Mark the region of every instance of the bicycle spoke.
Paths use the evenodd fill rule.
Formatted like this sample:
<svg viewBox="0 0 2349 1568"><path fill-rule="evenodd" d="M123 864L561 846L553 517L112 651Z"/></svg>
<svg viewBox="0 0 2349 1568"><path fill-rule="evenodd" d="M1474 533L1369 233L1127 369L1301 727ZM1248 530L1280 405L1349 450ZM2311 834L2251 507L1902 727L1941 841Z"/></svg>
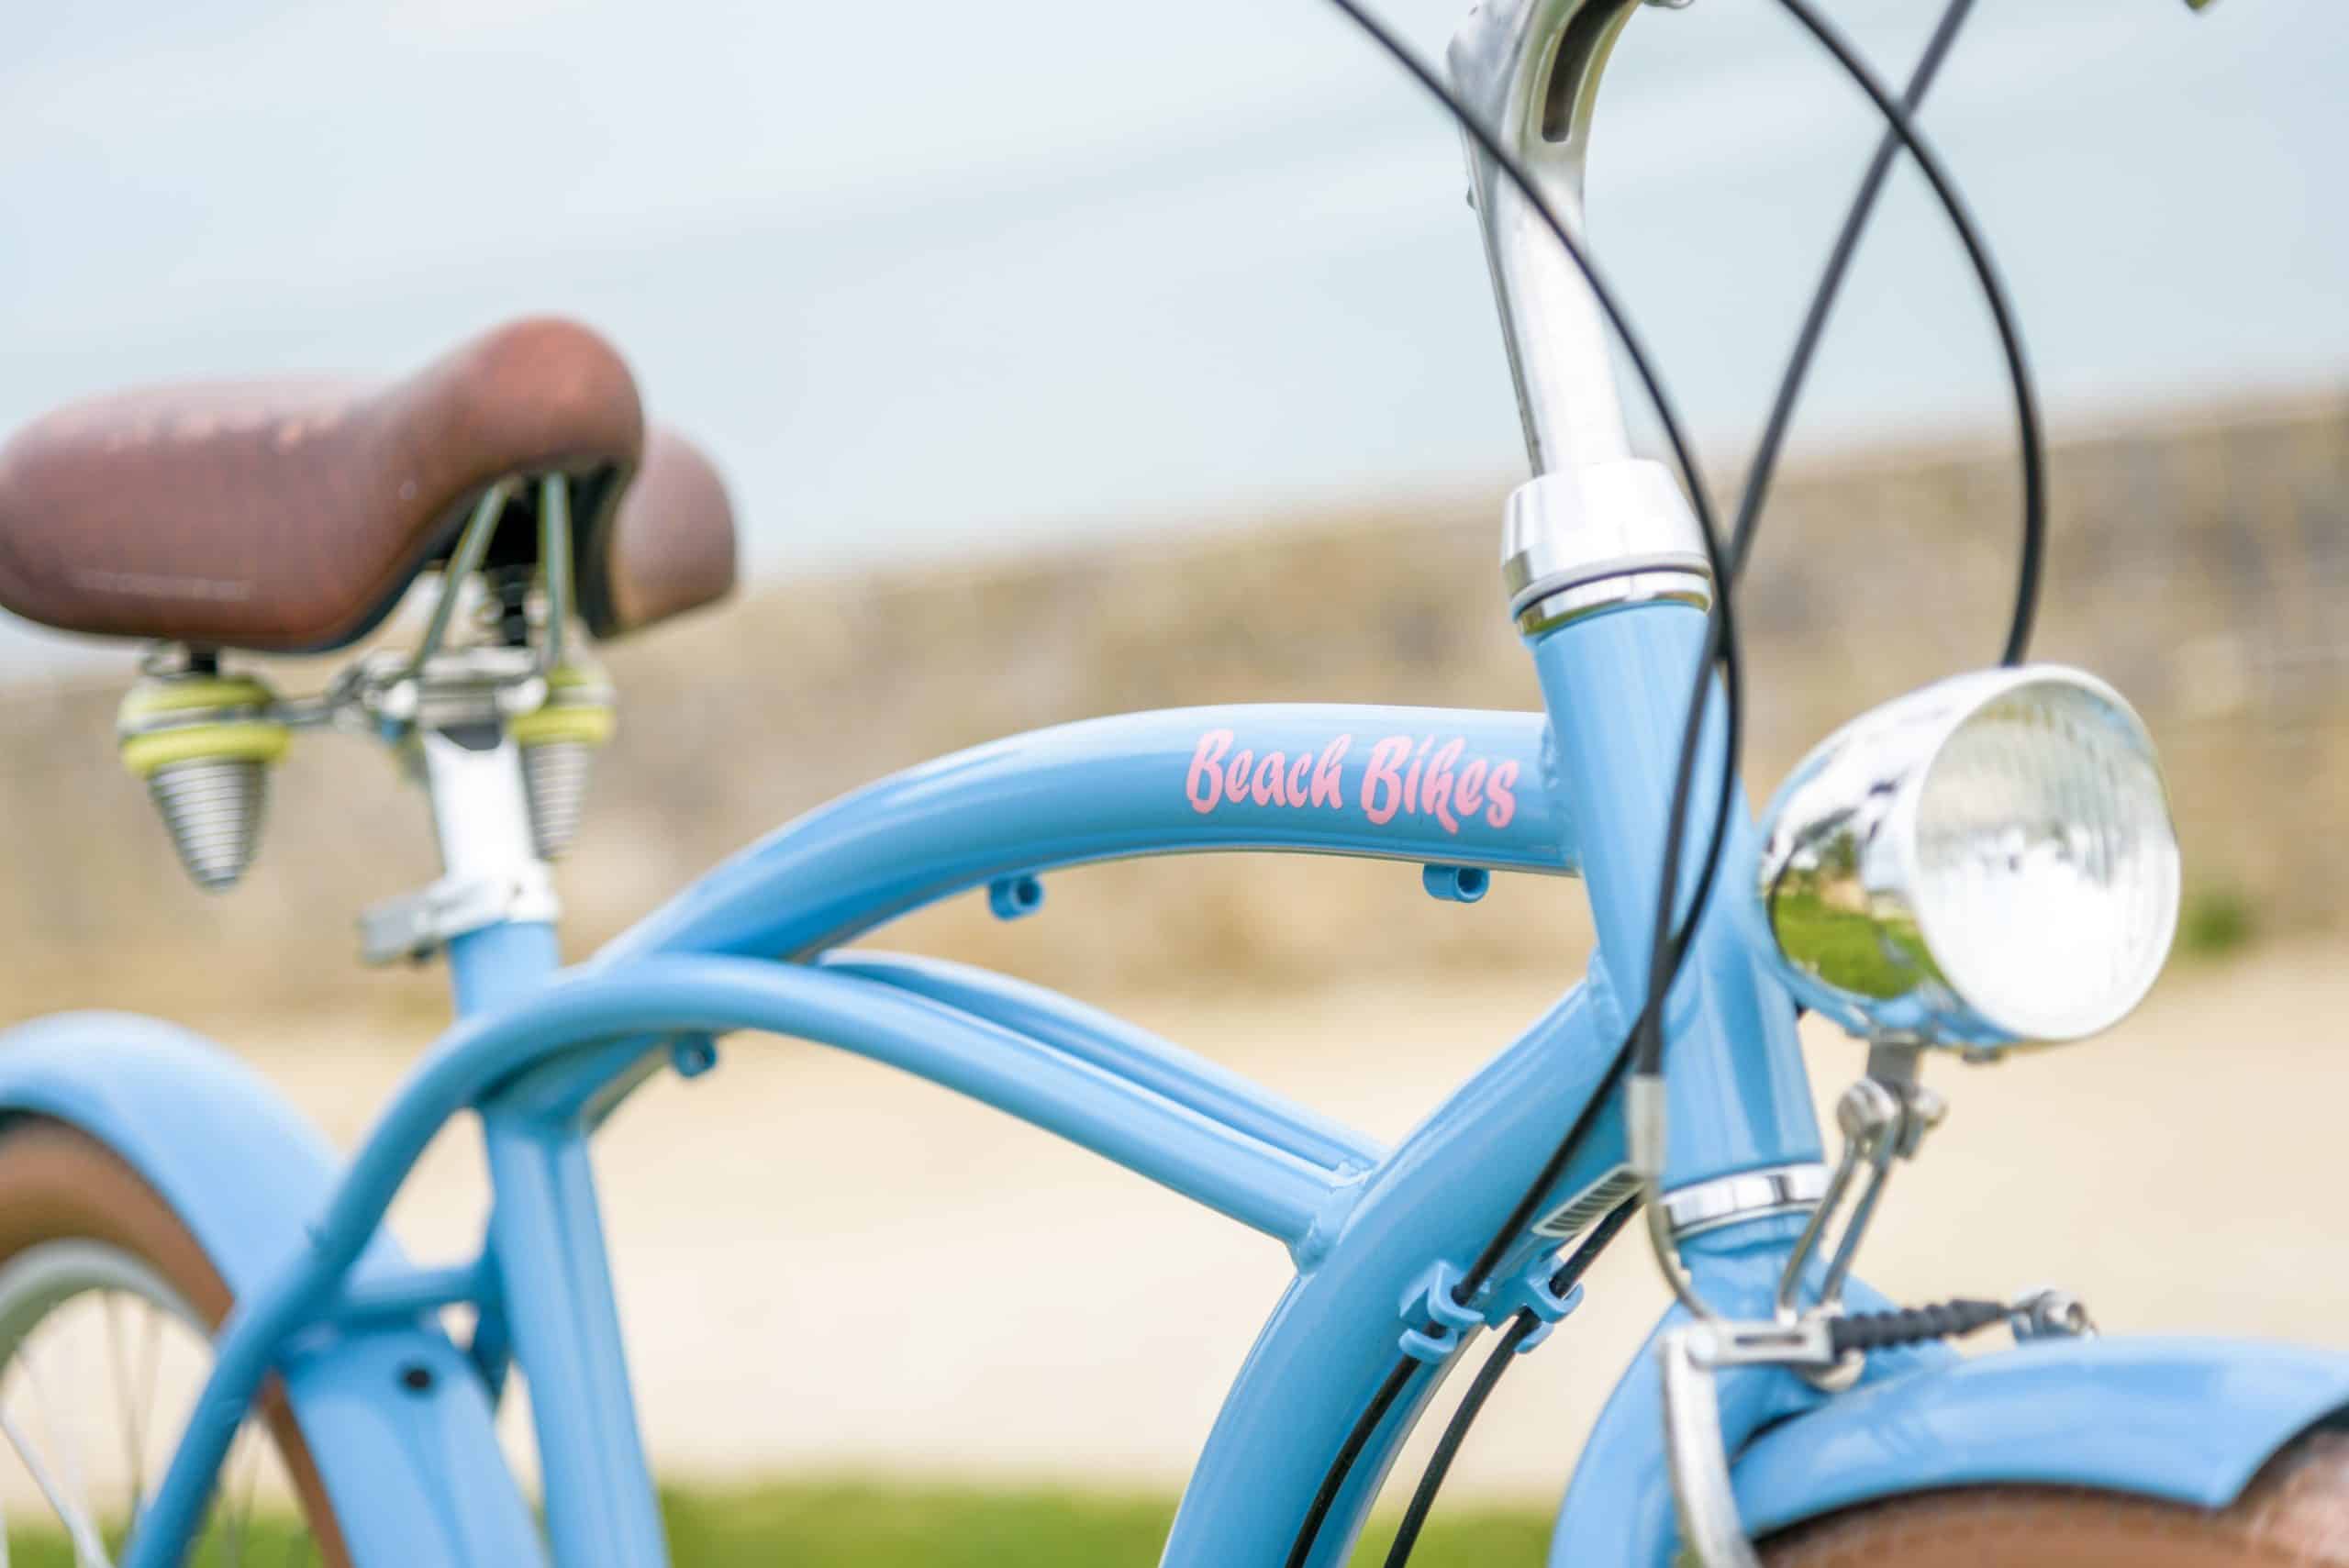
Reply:
<svg viewBox="0 0 2349 1568"><path fill-rule="evenodd" d="M161 1480L149 1450L172 1433L184 1350L205 1354L212 1349L209 1328L165 1281L139 1262L95 1241L69 1239L42 1246L27 1268L11 1272L20 1287L0 1303L0 1321L12 1327L0 1350L0 1421L6 1443L69 1544L74 1568L109 1568L148 1515L150 1482ZM190 1563L318 1562L306 1517L281 1532L271 1510L284 1497L275 1441L257 1403L237 1423L213 1487L181 1546ZM9 1568L6 1521L0 1519L0 1568ZM92 1422L120 1424L116 1435L89 1431ZM94 1385L110 1378L112 1392Z"/></svg>
<svg viewBox="0 0 2349 1568"><path fill-rule="evenodd" d="M71 1518L61 1506L60 1516L72 1534L72 1518L81 1519L90 1544L98 1549L95 1561L102 1564L106 1561L102 1539L94 1525L85 1470L82 1461L79 1422L73 1419L68 1407L51 1401L40 1362L29 1344L19 1346L18 1358L40 1411L43 1430L58 1446L66 1480L74 1504ZM18 1451L29 1468L33 1462L27 1447L19 1443ZM78 1565L83 1544L80 1533L74 1533ZM21 1436L21 1432L11 1434L12 1442Z"/></svg>
<svg viewBox="0 0 2349 1568"><path fill-rule="evenodd" d="M9 1373L13 1371L16 1360L16 1351L12 1346L4 1355L0 1355L0 1418L4 1418L9 1390ZM8 1568L7 1528L4 1510L0 1510L0 1568Z"/></svg>
<svg viewBox="0 0 2349 1568"><path fill-rule="evenodd" d="M144 1421L121 1327L121 1302L116 1291L100 1292L107 1347L107 1361L114 1376L116 1401L121 1425L120 1434L128 1481L128 1507L122 1527L126 1538L143 1500ZM152 1304L140 1303L152 1325Z"/></svg>
<svg viewBox="0 0 2349 1568"><path fill-rule="evenodd" d="M110 1561L88 1517L65 1496L17 1421L0 1407L0 1437L5 1437L65 1529L74 1551L76 1568L111 1568Z"/></svg>
<svg viewBox="0 0 2349 1568"><path fill-rule="evenodd" d="M245 1545L249 1539L256 1480L259 1469L258 1450L260 1446L252 1428L248 1424L239 1438L238 1465L242 1474L241 1503L228 1512L226 1532L226 1562L232 1566L243 1563ZM234 1487L236 1483L230 1481L223 1485L224 1492Z"/></svg>
<svg viewBox="0 0 2349 1568"><path fill-rule="evenodd" d="M119 1419L120 1439L125 1447L125 1458L129 1467L135 1470L137 1463L132 1416L128 1404L130 1396L129 1378L123 1355L118 1304L113 1292L102 1292L98 1294L106 1346L106 1362L113 1375L114 1399ZM104 1540L105 1527L102 1521L99 1528Z"/></svg>
<svg viewBox="0 0 2349 1568"><path fill-rule="evenodd" d="M135 1521L146 1501L144 1485L144 1464L148 1438L153 1428L154 1407L158 1387L164 1313L154 1302L141 1300L146 1326L140 1380L141 1391L134 1446L130 1517Z"/></svg>

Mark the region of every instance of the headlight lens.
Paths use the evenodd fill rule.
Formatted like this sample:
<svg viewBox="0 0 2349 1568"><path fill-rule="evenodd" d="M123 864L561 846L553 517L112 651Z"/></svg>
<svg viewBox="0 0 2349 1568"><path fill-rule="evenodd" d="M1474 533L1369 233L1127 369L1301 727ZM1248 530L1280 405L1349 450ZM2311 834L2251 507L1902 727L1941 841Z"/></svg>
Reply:
<svg viewBox="0 0 2349 1568"><path fill-rule="evenodd" d="M1790 980L1803 998L1860 1033L1975 1047L2080 1038L2110 1027L2143 997L2167 953L2178 913L2179 860L2158 764L2142 721L2108 685L2075 670L2036 666L1960 677L1899 699L1850 725L1807 758L1772 806L1760 870L1762 908Z"/></svg>

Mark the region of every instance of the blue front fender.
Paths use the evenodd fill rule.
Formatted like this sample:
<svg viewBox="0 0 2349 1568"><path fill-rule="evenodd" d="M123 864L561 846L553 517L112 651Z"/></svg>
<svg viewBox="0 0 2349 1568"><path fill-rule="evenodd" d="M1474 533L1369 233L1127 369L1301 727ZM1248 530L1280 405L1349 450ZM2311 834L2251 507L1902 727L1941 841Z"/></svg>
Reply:
<svg viewBox="0 0 2349 1568"><path fill-rule="evenodd" d="M34 1114L72 1125L109 1148L162 1195L195 1235L238 1300L247 1299L300 1252L339 1176L340 1162L322 1136L264 1080L217 1046L184 1029L132 1014L81 1013L50 1017L0 1033L0 1120ZM511 1481L496 1442L489 1404L470 1365L442 1334L411 1319L308 1335L283 1367L288 1397L357 1563L542 1563L535 1525ZM352 1273L354 1282L386 1279L407 1269L396 1245L379 1232ZM437 1373L427 1395L402 1387L402 1373L419 1364Z"/></svg>
<svg viewBox="0 0 2349 1568"><path fill-rule="evenodd" d="M2232 1500L2266 1460L2308 1428L2349 1407L2349 1357L2283 1346L2203 1340L2147 1338L2042 1341L1976 1358L1961 1358L1938 1344L1872 1355L1862 1385L1842 1396L1824 1396L1781 1369L1741 1368L1720 1374L1717 1388L1741 1513L1752 1537L1878 1498L1939 1488L1998 1483L2080 1485L2212 1508ZM1550 1551L1553 1568L1603 1562L1664 1568L1678 1544L1663 1452L1659 1377L1652 1337L1609 1398L1576 1469ZM1734 1317L1765 1319L1793 1219L1693 1240L1687 1254L1706 1297ZM1855 1280L1847 1295L1854 1308L1875 1311L1889 1304ZM1657 1336L1686 1319L1677 1307L1658 1324Z"/></svg>
<svg viewBox="0 0 2349 1568"><path fill-rule="evenodd" d="M1873 1499L1928 1489L2001 1483L2078 1485L2215 1509L2233 1500L2266 1462L2299 1433L2349 1406L2349 1356L2278 1344L2188 1338L2121 1338L2031 1342L2007 1351L1922 1368L1854 1390L1763 1434L1742 1454L1733 1474L1742 1514L1754 1536Z"/></svg>

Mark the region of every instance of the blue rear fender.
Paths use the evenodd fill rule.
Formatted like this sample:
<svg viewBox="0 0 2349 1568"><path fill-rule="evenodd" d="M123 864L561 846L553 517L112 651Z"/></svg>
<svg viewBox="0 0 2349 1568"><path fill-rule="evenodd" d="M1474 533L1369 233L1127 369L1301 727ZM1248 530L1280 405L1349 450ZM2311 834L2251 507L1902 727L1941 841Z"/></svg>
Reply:
<svg viewBox="0 0 2349 1568"><path fill-rule="evenodd" d="M2349 1407L2349 1356L2285 1346L2192 1338L2103 1338L2041 1341L1970 1358L1936 1344L1872 1355L1859 1387L1827 1396L1780 1369L1742 1368L1720 1374L1717 1387L1738 1503L1749 1535L1757 1539L1801 1521L1893 1496L1990 1484L2077 1485L2210 1508L2231 1503L2268 1459L2303 1432ZM1552 1544L1552 1568L1606 1562L1664 1568L1678 1547L1664 1452L1656 1337L1687 1320L1677 1307L1664 1316L1612 1394L1577 1465ZM1693 1240L1687 1255L1705 1298L1737 1318L1766 1318L1791 1220ZM1877 1310L1890 1304L1856 1280L1846 1294L1855 1310Z"/></svg>
<svg viewBox="0 0 2349 1568"><path fill-rule="evenodd" d="M72 1125L112 1150L165 1199L195 1236L238 1300L247 1299L300 1253L340 1173L341 1162L323 1137L260 1075L201 1036L148 1018L110 1012L56 1015L0 1032L0 1122L32 1114ZM356 1563L543 1563L543 1547L497 1446L489 1402L468 1361L421 1318L306 1333L281 1362L287 1395ZM353 1271L352 1284L391 1279L408 1268L395 1242L379 1232ZM418 1365L433 1373L429 1392L410 1392L402 1382Z"/></svg>

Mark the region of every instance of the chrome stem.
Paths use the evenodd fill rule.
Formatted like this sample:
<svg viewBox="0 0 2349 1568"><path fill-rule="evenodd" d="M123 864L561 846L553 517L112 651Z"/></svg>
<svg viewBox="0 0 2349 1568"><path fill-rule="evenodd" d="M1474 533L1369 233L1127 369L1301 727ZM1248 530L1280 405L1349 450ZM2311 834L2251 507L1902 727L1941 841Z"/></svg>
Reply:
<svg viewBox="0 0 2349 1568"><path fill-rule="evenodd" d="M1469 147L1470 198L1479 218L1531 465L1537 474L1620 462L1630 453L1604 316L1585 277L1522 195L1472 141ZM1490 0L1469 17L1447 51L1450 74L1464 98L1504 149L1524 167L1579 239L1582 229L1584 171L1598 80L1612 44L1639 0Z"/></svg>

